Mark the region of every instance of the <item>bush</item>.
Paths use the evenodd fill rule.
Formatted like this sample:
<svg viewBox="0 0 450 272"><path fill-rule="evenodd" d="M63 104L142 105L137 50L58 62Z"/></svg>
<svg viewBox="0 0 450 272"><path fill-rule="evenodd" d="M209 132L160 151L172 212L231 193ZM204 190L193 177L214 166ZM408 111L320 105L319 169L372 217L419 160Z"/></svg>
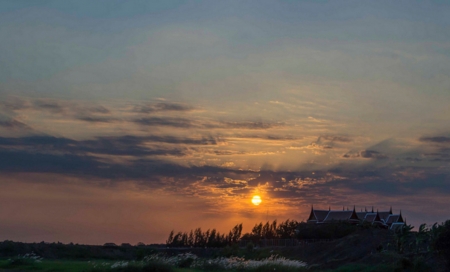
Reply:
<svg viewBox="0 0 450 272"><path fill-rule="evenodd" d="M11 266L29 266L34 264L35 262L34 260L22 258L15 258L10 260L8 265Z"/></svg>
<svg viewBox="0 0 450 272"><path fill-rule="evenodd" d="M206 262L200 267L199 268L203 271L208 271L214 272L227 271L223 266L218 263L213 262L211 263Z"/></svg>
<svg viewBox="0 0 450 272"><path fill-rule="evenodd" d="M22 256L20 255L14 258L9 260L8 266L13 266L11 267L18 266L31 266L42 261L42 258L37 255L33 252L32 253L28 253Z"/></svg>
<svg viewBox="0 0 450 272"><path fill-rule="evenodd" d="M183 268L189 268L192 264L194 262L194 258L187 258L185 259L181 259L178 264L178 267Z"/></svg>
<svg viewBox="0 0 450 272"><path fill-rule="evenodd" d="M420 257L414 260L414 267L413 271L418 272L425 272L432 271L431 267L426 263L423 257Z"/></svg>
<svg viewBox="0 0 450 272"><path fill-rule="evenodd" d="M141 271L144 272L173 272L174 270L172 266L168 264L161 262L150 262L143 267Z"/></svg>
<svg viewBox="0 0 450 272"><path fill-rule="evenodd" d="M450 267L450 220L447 220L440 228L439 233L436 240L434 242L433 246L434 248L441 257L446 260L449 267Z"/></svg>
<svg viewBox="0 0 450 272"><path fill-rule="evenodd" d="M241 271L256 272L271 272L275 271L292 272L307 271L307 269L306 268L302 268L286 266L282 265L274 264L265 264L267 265L263 265L256 268L252 268L243 270Z"/></svg>
<svg viewBox="0 0 450 272"><path fill-rule="evenodd" d="M251 242L249 242L246 246L247 251L252 252L254 248L254 244Z"/></svg>

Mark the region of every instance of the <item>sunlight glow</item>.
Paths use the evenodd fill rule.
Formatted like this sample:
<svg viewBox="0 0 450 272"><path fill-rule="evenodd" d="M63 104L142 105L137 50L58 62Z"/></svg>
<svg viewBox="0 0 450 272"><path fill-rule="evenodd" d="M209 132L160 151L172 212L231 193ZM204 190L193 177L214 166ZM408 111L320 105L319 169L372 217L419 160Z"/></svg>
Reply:
<svg viewBox="0 0 450 272"><path fill-rule="evenodd" d="M260 196L256 195L254 196L253 197L251 201L254 205L258 206L262 201Z"/></svg>

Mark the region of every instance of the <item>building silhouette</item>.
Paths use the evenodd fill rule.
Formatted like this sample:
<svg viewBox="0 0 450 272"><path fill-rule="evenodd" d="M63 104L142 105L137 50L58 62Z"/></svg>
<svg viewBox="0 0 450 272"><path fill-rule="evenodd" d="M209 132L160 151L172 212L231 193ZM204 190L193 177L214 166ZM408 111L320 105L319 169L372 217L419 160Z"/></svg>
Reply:
<svg viewBox="0 0 450 272"><path fill-rule="evenodd" d="M357 213L354 205L353 210L343 208L342 210L331 210L331 207L327 210L321 210L315 209L311 205L311 211L306 223L323 224L338 222L347 222L355 224L366 222L375 225L391 229L395 229L401 226L405 225L405 221L400 210L400 214L393 214L391 206L389 211L378 211L374 212L373 206L370 212L366 208Z"/></svg>

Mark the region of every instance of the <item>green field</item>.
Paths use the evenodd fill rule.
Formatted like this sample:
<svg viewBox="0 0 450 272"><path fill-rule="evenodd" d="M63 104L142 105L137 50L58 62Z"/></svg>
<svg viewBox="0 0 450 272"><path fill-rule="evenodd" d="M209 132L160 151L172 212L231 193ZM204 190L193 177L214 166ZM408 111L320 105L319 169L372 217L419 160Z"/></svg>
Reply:
<svg viewBox="0 0 450 272"><path fill-rule="evenodd" d="M11 262L8 260L0 260L0 271L4 270L31 271L54 272L78 272L87 271L85 272L94 271L117 271L116 269L112 269L111 265L115 263L114 261L108 260L84 261L70 260L44 260L38 263L26 263L15 265L11 265ZM173 268L173 272L196 272L201 270L197 270L188 268Z"/></svg>

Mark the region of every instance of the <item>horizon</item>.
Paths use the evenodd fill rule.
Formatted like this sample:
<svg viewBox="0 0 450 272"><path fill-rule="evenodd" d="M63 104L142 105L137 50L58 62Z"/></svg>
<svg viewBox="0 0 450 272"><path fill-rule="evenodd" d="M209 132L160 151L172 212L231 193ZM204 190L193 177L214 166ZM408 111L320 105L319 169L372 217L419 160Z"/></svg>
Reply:
<svg viewBox="0 0 450 272"><path fill-rule="evenodd" d="M433 1L422 3L382 1L337 1L329 3L312 1L117 1L6 1L0 7L0 125L0 240L94 244L115 243L159 243L164 241L171 230L187 231L198 227L226 232L237 224L244 223L244 234L259 222L292 219L300 222L307 219L311 207L374 207L399 209L410 225L439 223L449 219L447 208L450 204L450 81L450 4ZM252 201L257 194L261 201Z"/></svg>

